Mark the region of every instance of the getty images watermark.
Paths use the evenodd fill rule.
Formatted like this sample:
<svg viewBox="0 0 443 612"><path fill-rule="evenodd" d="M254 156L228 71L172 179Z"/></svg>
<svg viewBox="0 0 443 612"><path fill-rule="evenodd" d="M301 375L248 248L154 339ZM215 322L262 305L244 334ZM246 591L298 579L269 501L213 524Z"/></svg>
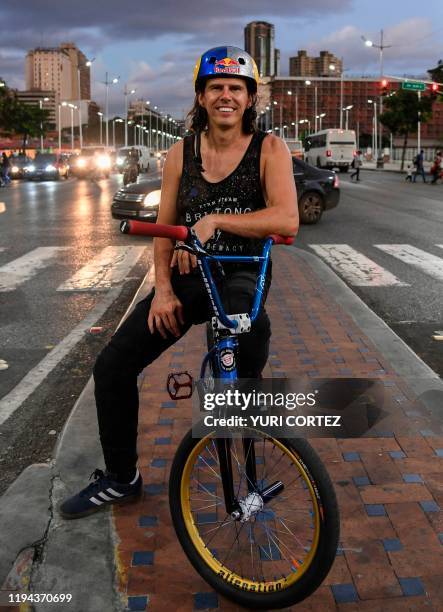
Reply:
<svg viewBox="0 0 443 612"><path fill-rule="evenodd" d="M215 431L219 437L229 437L237 432L241 434L244 428L258 429L273 436L284 437L357 437L368 434L370 430L376 428L383 415L383 386L379 381L368 379L318 379L314 381L299 379L265 379L261 380L241 379L233 385L228 385L220 380L208 382L201 380L198 386L199 393L195 394L193 414L193 435L199 437Z"/></svg>

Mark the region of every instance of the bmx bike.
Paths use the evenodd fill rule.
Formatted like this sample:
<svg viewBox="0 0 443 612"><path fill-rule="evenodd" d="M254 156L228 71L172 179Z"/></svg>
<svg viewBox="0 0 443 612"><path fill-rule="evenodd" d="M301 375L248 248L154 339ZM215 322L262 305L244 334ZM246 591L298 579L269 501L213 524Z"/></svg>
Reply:
<svg viewBox="0 0 443 612"><path fill-rule="evenodd" d="M247 608L270 609L287 607L303 600L318 588L328 573L335 558L339 537L339 515L335 493L329 476L319 457L307 440L300 438L288 439L274 437L257 428L243 428L241 436L221 437L214 432L202 437L193 437L192 428L184 437L177 450L171 467L169 483L169 499L171 516L178 539L189 560L200 575L220 594ZM192 229L182 226L173 226L124 220L120 226L123 233L141 234L183 241L178 247L195 254L214 315L208 326L208 351L201 366L200 379L206 386L209 378L222 385L233 385L237 379L238 333L247 333L259 313L271 246L275 244L291 244L292 239L274 235L265 239L262 256L215 256L205 251ZM226 315L210 265L220 268L224 262L256 263L260 265L251 314ZM190 397L193 385L179 382L171 373L167 383L176 391L186 387L189 392L180 397ZM172 397L180 398L169 389Z"/></svg>

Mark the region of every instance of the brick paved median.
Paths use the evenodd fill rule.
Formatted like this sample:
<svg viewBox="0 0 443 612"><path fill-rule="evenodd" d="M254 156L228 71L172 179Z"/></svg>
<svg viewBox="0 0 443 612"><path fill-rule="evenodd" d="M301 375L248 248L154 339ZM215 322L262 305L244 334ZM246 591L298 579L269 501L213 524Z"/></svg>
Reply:
<svg viewBox="0 0 443 612"><path fill-rule="evenodd" d="M323 460L334 482L341 513L341 541L335 564L322 586L294 610L435 610L443 608L443 523L440 510L443 503L443 436L432 435L432 425L404 383L351 319L325 290L311 269L287 249L279 248L274 251L274 280L267 304L273 331L270 356L264 375L268 377L295 377L301 373L311 377L380 378L384 385L383 419L375 437L352 439L316 439L311 441ZM240 609L212 591L193 569L177 542L169 514L167 491L170 465L178 444L191 425L191 400L172 402L164 389L167 374L171 371L188 370L197 376L205 346L205 328L201 326L195 328L146 370L140 380L139 465L145 484L144 498L139 503L113 509L118 588L127 610L235 610Z"/></svg>

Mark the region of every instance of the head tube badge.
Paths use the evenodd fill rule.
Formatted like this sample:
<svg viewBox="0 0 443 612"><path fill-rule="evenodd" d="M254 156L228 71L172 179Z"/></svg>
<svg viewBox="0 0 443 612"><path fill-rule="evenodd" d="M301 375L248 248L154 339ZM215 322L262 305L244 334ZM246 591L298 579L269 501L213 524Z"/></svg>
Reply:
<svg viewBox="0 0 443 612"><path fill-rule="evenodd" d="M219 357L220 365L221 369L226 372L230 372L233 371L236 365L235 362L235 357L234 352L231 348L226 348L221 350Z"/></svg>

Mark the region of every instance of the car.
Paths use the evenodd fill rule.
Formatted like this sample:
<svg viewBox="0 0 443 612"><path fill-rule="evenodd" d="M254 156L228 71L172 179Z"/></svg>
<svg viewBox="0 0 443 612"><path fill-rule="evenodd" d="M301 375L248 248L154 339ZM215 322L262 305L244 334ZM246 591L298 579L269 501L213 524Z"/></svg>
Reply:
<svg viewBox="0 0 443 612"><path fill-rule="evenodd" d="M334 171L315 168L295 157L291 160L293 164L293 174L297 189L300 221L305 224L314 224L319 221L324 211L330 210L338 205L340 196L339 180ZM145 221L156 222L161 192L161 178L147 180L143 180L135 184L131 184L121 188L115 193L111 207L112 218L121 219L130 218Z"/></svg>
<svg viewBox="0 0 443 612"><path fill-rule="evenodd" d="M61 155L57 154L42 153L38 153L32 161L28 165L24 167L24 177L28 180L41 179L39 180L47 179L58 180L63 176L66 180L69 175L69 169L68 165Z"/></svg>
<svg viewBox="0 0 443 612"><path fill-rule="evenodd" d="M143 180L137 183L132 183L118 190L114 196L111 207L112 218L123 219L131 218L146 221L155 222L157 219L161 191L161 178Z"/></svg>
<svg viewBox="0 0 443 612"><path fill-rule="evenodd" d="M339 180L338 176L334 171L326 169L320 169L308 164L300 159L293 157L292 161L293 165L293 173L297 189L298 199L299 215L301 223L308 224L314 224L318 222L324 212L336 207L339 203L340 195Z"/></svg>
<svg viewBox="0 0 443 612"><path fill-rule="evenodd" d="M78 178L84 178L93 174L99 175L108 178L112 169L112 160L109 152L103 147L88 148L82 149L80 153L73 161L71 168L72 173Z"/></svg>
<svg viewBox="0 0 443 612"><path fill-rule="evenodd" d="M31 159L25 155L18 155L10 158L10 166L9 175L11 179L23 178L25 173L24 168L31 163Z"/></svg>

